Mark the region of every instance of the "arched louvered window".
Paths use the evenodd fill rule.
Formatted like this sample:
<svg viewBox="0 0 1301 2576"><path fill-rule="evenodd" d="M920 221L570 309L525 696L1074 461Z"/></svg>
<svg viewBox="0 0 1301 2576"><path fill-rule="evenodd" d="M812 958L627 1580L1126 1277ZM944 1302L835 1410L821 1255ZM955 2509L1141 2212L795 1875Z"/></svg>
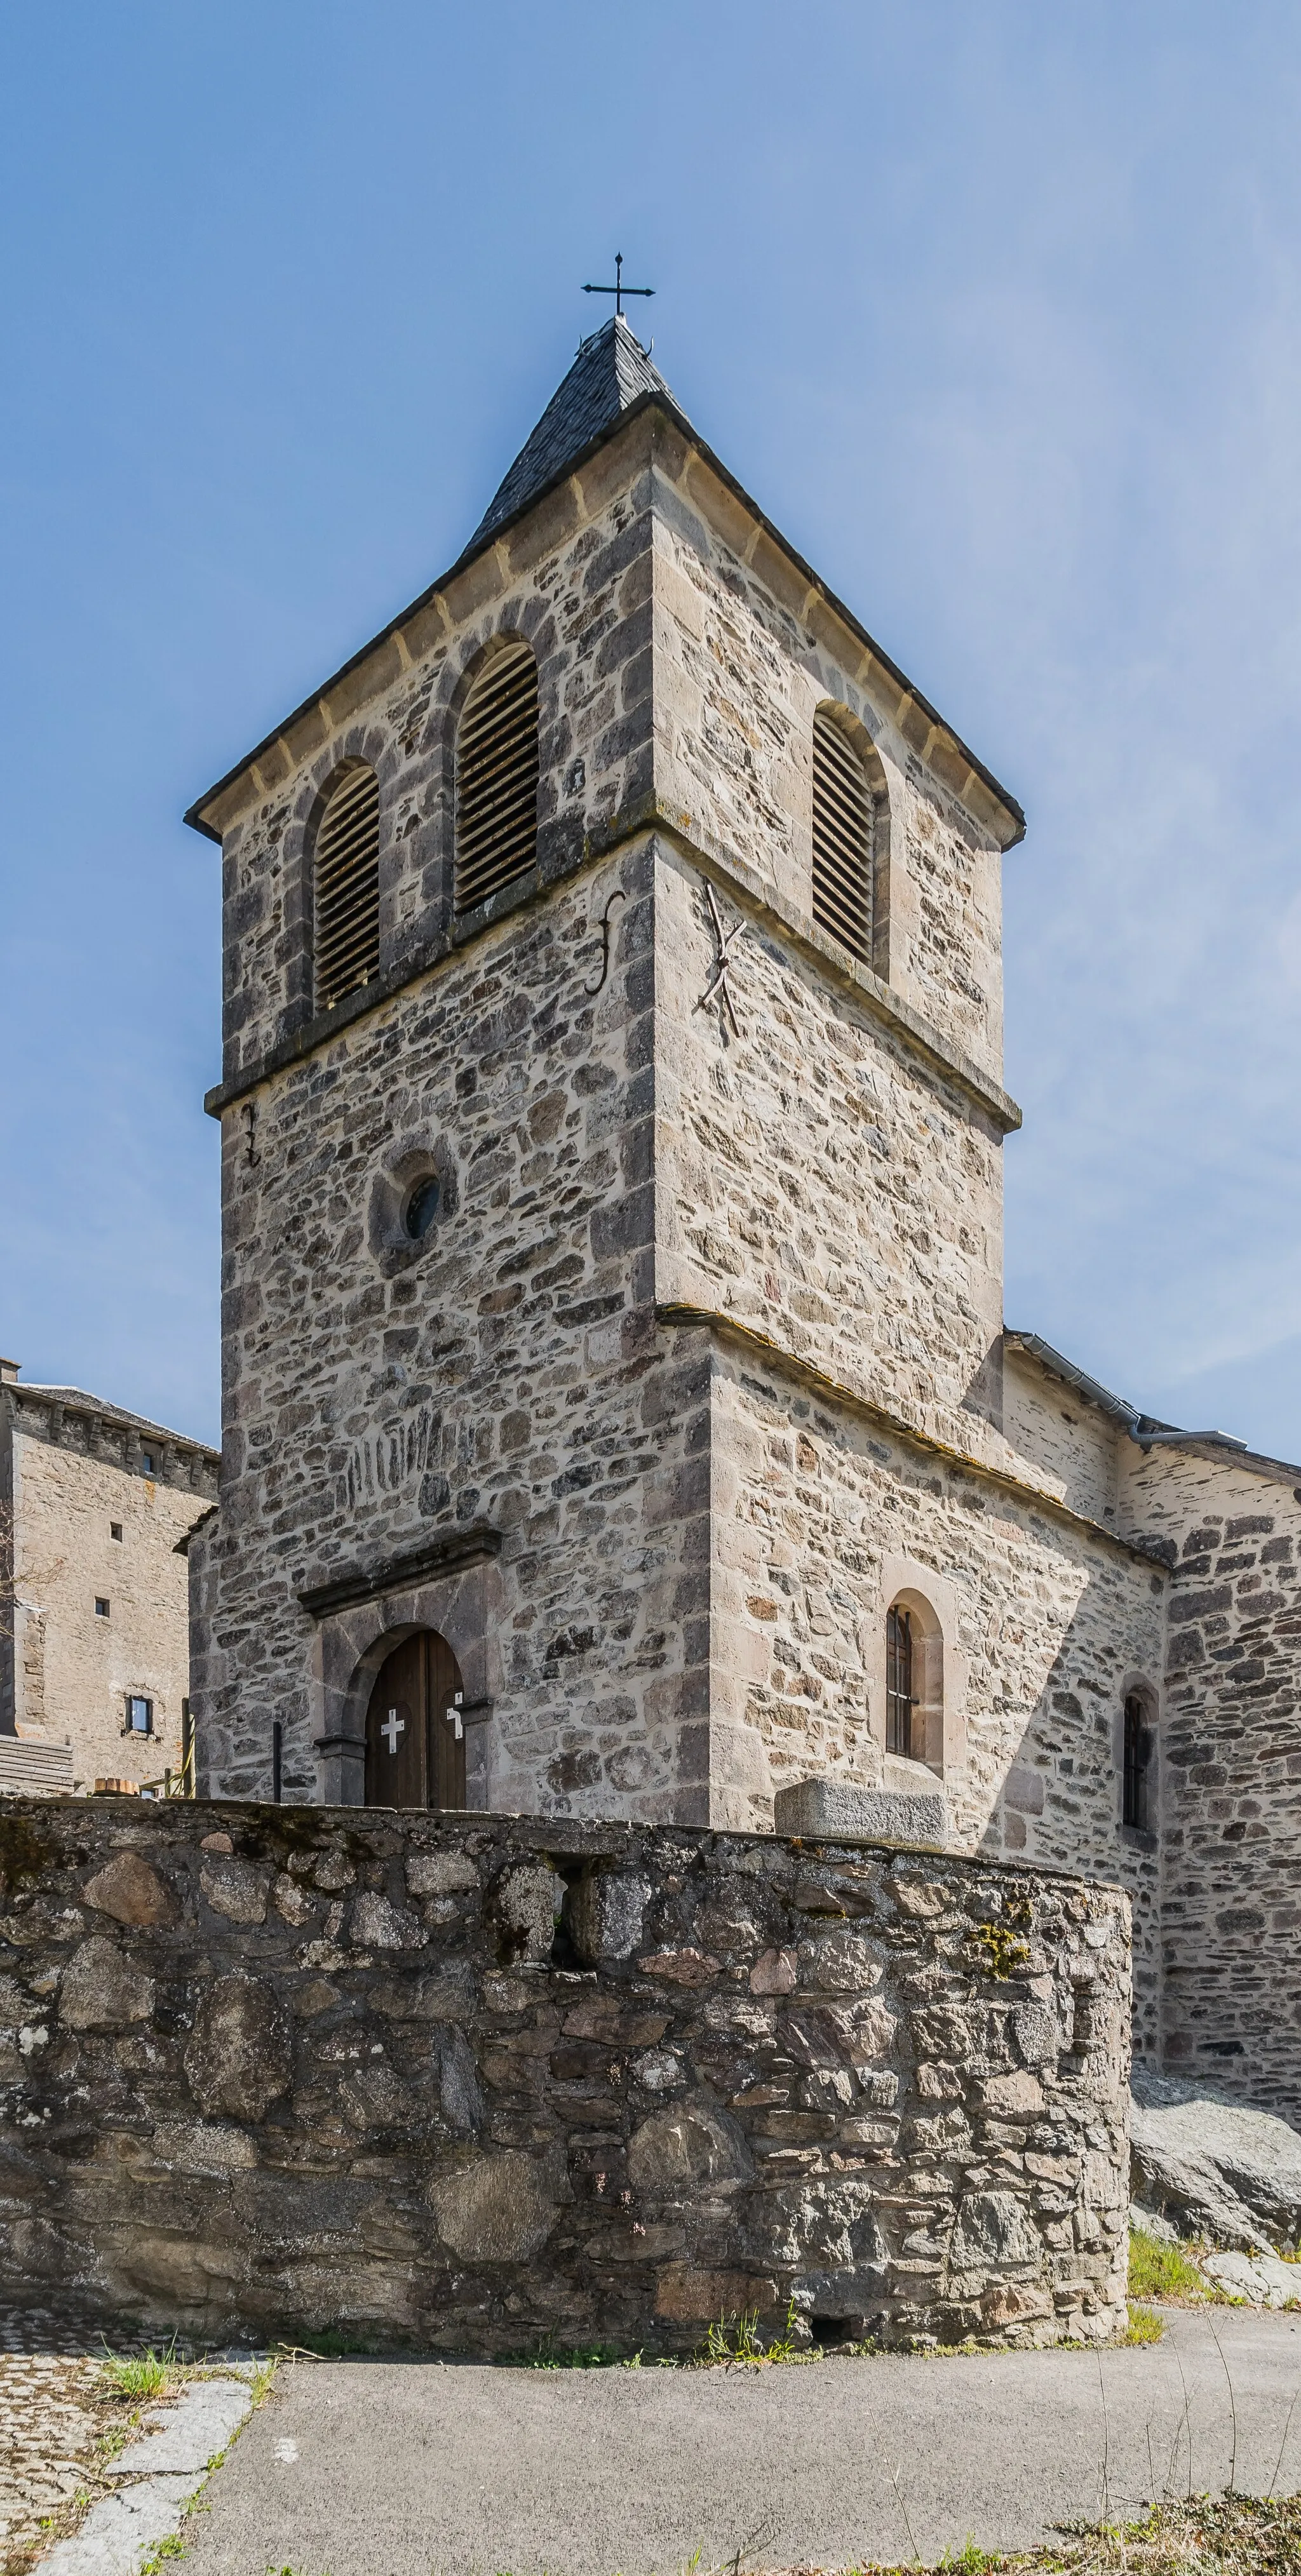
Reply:
<svg viewBox="0 0 1301 2576"><path fill-rule="evenodd" d="M379 781L367 763L350 764L336 780L319 823L314 847L314 945L316 1009L325 1011L378 975L379 966L378 870Z"/></svg>
<svg viewBox="0 0 1301 2576"><path fill-rule="evenodd" d="M529 645L516 640L489 658L475 682L461 712L456 745L456 803L455 910L462 913L480 904L531 869L536 859L538 778L539 774L537 665Z"/></svg>
<svg viewBox="0 0 1301 2576"><path fill-rule="evenodd" d="M813 914L815 922L834 936L863 964L873 964L873 800L862 758L848 733L831 708L817 709L813 729Z"/></svg>

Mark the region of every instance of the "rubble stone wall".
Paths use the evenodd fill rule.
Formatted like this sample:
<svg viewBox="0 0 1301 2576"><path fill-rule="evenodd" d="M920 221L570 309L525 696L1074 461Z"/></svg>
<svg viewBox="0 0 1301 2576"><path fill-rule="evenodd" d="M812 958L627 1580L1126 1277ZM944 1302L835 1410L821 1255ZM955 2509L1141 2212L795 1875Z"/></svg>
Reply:
<svg viewBox="0 0 1301 2576"><path fill-rule="evenodd" d="M658 443L654 492L655 774L660 812L683 815L691 836L715 856L739 859L788 915L811 917L812 728L819 703L845 705L875 744L889 800L888 981L947 1041L1002 1080L1001 858L994 836L938 781L891 718L899 697L881 668L696 452L666 434Z"/></svg>
<svg viewBox="0 0 1301 2576"><path fill-rule="evenodd" d="M715 1530L712 1703L716 1748L733 1744L733 1777L750 1785L756 1815L770 1815L772 1791L811 1773L875 1782L885 1776L885 1621L898 1593L926 1604L942 1633L944 1740L925 1749L943 1779L960 1845L1121 1882L1133 1902L1136 2054L1160 2063L1160 1856L1157 1838L1122 1831L1118 1761L1125 1689L1137 1675L1159 1680L1164 1634L1165 1574L1103 1536L1086 1533L832 1402L803 1392L755 1355L724 1349L716 1361L712 1403Z"/></svg>
<svg viewBox="0 0 1301 2576"><path fill-rule="evenodd" d="M1164 1449L1136 1459L1127 1476L1129 1516L1171 1559L1166 1666L1158 1730L1155 1791L1163 1870L1165 2062L1174 2073L1197 2074L1301 2125L1301 1901L1296 1882L1301 1835L1301 1497L1285 1467L1270 1477L1227 1456Z"/></svg>
<svg viewBox="0 0 1301 2576"><path fill-rule="evenodd" d="M380 780L380 970L397 976L477 935L484 921L517 901L517 892L452 923L454 725L461 696L484 651L502 634L525 635L538 660L540 727L539 866L547 880L581 863L590 839L649 804L653 782L649 659L651 563L649 427L638 436L618 441L485 556L454 577L379 651L305 713L231 796L232 810L223 822L224 1081L233 1082L312 1025L311 844L323 797L342 760L363 757Z"/></svg>
<svg viewBox="0 0 1301 2576"><path fill-rule="evenodd" d="M747 920L728 950L735 1029L720 1002L699 1006L713 978L715 942L699 874L663 848L656 869L656 1065L657 1295L733 1314L906 1420L942 1430L956 1446L973 1447L996 1400L1002 1325L1002 1136L987 1114L904 1046L788 941Z"/></svg>
<svg viewBox="0 0 1301 2576"><path fill-rule="evenodd" d="M1005 1347L1003 1361L1003 1425L1009 1444L1030 1473L1051 1481L1051 1490L1074 1511L1114 1529L1121 1527L1119 1450L1125 1437L1113 1419L1025 1354Z"/></svg>
<svg viewBox="0 0 1301 2576"><path fill-rule="evenodd" d="M233 1114L224 1119L223 1451L220 1522L195 1541L193 1680L202 1787L227 1796L267 1794L272 1720L283 1724L285 1796L318 1795L316 1742L366 1713L339 1703L361 1654L355 1617L316 1624L298 1592L486 1523L501 1540L490 1583L456 1594L461 1626L447 1625L477 1717L469 1766L474 1802L500 1810L586 1803L608 1813L708 1818L703 1679L707 1655L707 1391L696 1360L653 1326L653 915L650 846L642 840L590 878L557 889L546 909L517 914L341 1035L327 1053L281 1071L260 1092L255 1166ZM413 1152L432 1153L443 1184L440 1214L417 1246L386 1219L385 1180ZM396 1644L405 1626L451 1622L445 1584L388 1597L377 1614ZM616 885L611 973L596 996L591 918Z"/></svg>
<svg viewBox="0 0 1301 2576"><path fill-rule="evenodd" d="M140 1427L53 1392L10 1386L0 1394L0 1500L12 1515L13 1588L0 1563L0 1731L40 1745L70 1746L72 1784L92 1788L96 1777L152 1778L182 1765L182 1703L190 1688L186 1567L176 1548L209 1505L215 1490L215 1457L196 1444L144 1433L153 1473L142 1466ZM153 1732L148 1735L126 1733L128 1693L152 1704Z"/></svg>
<svg viewBox="0 0 1301 2576"><path fill-rule="evenodd" d="M599 2342L648 2353L693 2350L712 2320L757 2311L760 2331L895 2344L1108 2337L1124 2319L1129 1993L1128 1903L1121 1892L1001 1864L685 1830L264 1807L26 1800L0 1810L0 2148L8 2298L105 2321L126 2317L211 2338L328 2331L359 2343L496 2354Z"/></svg>

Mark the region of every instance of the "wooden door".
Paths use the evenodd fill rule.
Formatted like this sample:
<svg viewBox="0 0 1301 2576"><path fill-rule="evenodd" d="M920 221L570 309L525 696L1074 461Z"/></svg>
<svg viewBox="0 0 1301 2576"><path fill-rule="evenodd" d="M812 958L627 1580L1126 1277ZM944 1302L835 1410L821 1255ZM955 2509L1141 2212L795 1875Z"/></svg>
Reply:
<svg viewBox="0 0 1301 2576"><path fill-rule="evenodd" d="M427 1632L427 1681L429 1805L441 1809L464 1809L466 1801L466 1764L462 1715L462 1685L458 1664L447 1642L435 1632Z"/></svg>
<svg viewBox="0 0 1301 2576"><path fill-rule="evenodd" d="M368 1805L426 1809L465 1806L465 1754L461 1715L461 1680L456 1660L445 1640L434 1632L420 1631L411 1636L388 1657L374 1684L367 1714L365 1800Z"/></svg>
<svg viewBox="0 0 1301 2576"><path fill-rule="evenodd" d="M405 1808L428 1806L428 1758L426 1714L426 1639L418 1631L390 1654L376 1679L369 1704L366 1731L366 1804Z"/></svg>

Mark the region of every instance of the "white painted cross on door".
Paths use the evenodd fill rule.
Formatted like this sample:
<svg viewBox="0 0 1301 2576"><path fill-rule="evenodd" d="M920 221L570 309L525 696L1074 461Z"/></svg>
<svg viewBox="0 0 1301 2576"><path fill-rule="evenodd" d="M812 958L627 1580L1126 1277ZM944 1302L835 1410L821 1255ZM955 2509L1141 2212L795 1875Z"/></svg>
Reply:
<svg viewBox="0 0 1301 2576"><path fill-rule="evenodd" d="M397 1753L399 1736L405 1731L405 1721L398 1719L396 1708L390 1708L386 1721L379 1731L386 1740L391 1756Z"/></svg>

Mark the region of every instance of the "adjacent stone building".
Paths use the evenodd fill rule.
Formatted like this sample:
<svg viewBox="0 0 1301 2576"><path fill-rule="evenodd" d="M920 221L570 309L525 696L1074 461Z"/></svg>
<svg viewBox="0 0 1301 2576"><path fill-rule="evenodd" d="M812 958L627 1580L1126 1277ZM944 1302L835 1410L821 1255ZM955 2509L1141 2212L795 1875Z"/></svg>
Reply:
<svg viewBox="0 0 1301 2576"><path fill-rule="evenodd" d="M189 1741L188 1575L182 1550L189 1533L215 1497L218 1458L210 1449L73 1388L19 1384L16 1364L0 1361L0 1790L88 1791L105 1778L140 1784L183 1769Z"/></svg>
<svg viewBox="0 0 1301 2576"><path fill-rule="evenodd" d="M192 1547L193 1675L201 1783L220 1796L453 1806L752 1830L771 1827L782 1790L812 1778L898 1790L942 1781L955 1845L1118 1880L1134 1900L1137 2045L1301 2108L1301 1983L1294 1965L1298 1471L1140 1416L1002 1316L1002 1147L1021 1115L1002 1087L1001 860L1025 829L1018 805L710 453L620 316L587 342L458 563L191 809L223 853L225 1037L222 1075L224 1428L219 1511Z"/></svg>

